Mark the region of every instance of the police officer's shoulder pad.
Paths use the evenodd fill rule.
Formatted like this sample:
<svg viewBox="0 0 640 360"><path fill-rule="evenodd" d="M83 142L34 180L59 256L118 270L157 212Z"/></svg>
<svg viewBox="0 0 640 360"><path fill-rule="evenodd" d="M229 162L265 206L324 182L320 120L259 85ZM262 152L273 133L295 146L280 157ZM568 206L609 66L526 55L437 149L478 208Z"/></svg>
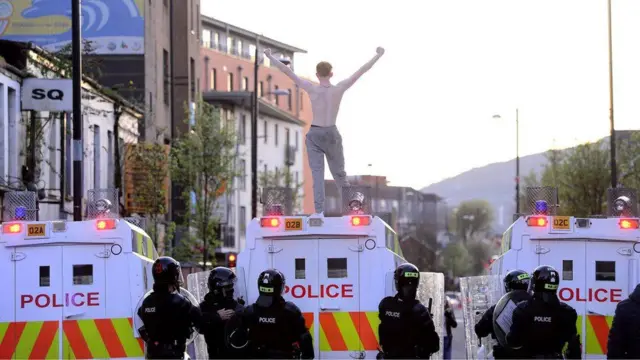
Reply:
<svg viewBox="0 0 640 360"><path fill-rule="evenodd" d="M428 313L428 312L427 308L421 303L419 302L413 306L412 311L415 314L419 314Z"/></svg>

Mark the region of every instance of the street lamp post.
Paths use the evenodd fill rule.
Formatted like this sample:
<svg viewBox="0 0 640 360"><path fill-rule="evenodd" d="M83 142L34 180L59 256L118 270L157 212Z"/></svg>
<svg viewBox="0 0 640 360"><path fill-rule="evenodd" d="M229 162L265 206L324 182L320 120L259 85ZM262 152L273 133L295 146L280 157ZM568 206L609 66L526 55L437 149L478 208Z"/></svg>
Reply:
<svg viewBox="0 0 640 360"><path fill-rule="evenodd" d="M259 107L258 92L259 57L259 48L256 44L254 58L254 84L252 96L251 132L251 190L252 212L252 219L257 218L257 206L258 200L257 189L258 185L257 176L257 143L258 135L257 137ZM286 59L279 60L286 65L290 62ZM277 90L271 94L282 95Z"/></svg>
<svg viewBox="0 0 640 360"><path fill-rule="evenodd" d="M82 176L83 156L82 152L83 146L82 138L83 124L81 104L82 88L81 84L82 78L82 46L81 23L81 0L72 0L72 81L73 115L73 126L72 130L73 142L73 217L74 221L82 221Z"/></svg>
<svg viewBox="0 0 640 360"><path fill-rule="evenodd" d="M617 176L616 153L616 142L614 122L614 105L613 82L613 67L612 44L612 24L611 5L612 1L608 0L608 45L609 67L609 89L610 111L610 150L611 184L612 189L617 187Z"/></svg>
<svg viewBox="0 0 640 360"><path fill-rule="evenodd" d="M516 174L515 179L516 185L515 189L516 193L515 195L516 207L516 213L520 213L520 168L519 145L519 111L520 110L516 109L516 115L515 119L516 127ZM501 119L501 115L494 115L493 118L496 119Z"/></svg>

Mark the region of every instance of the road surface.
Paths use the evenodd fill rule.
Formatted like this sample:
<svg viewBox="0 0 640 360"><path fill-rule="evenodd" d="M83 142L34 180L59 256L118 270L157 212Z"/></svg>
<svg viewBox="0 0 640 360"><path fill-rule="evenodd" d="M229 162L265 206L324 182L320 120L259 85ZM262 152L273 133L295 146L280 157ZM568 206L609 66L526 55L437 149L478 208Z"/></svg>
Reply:
<svg viewBox="0 0 640 360"><path fill-rule="evenodd" d="M455 316L459 327L452 329L452 334L453 338L452 343L452 353L451 358L455 360L466 359L465 340L465 336L463 318L461 309L455 309Z"/></svg>

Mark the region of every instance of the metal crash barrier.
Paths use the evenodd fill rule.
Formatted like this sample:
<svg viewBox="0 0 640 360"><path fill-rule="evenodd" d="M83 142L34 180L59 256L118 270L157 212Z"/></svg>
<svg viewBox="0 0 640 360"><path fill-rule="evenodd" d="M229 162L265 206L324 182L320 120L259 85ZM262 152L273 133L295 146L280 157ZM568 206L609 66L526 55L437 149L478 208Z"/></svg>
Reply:
<svg viewBox="0 0 640 360"><path fill-rule="evenodd" d="M478 351L481 345L485 345L485 349L484 354L489 354L492 350L492 340L490 336L485 338L479 339L475 333L475 324L481 319L483 314L493 305L497 303L504 294L504 288L501 277L496 275L486 275L460 278L460 287L462 298L465 339L465 344L467 359L478 359ZM484 359L488 358L485 355Z"/></svg>

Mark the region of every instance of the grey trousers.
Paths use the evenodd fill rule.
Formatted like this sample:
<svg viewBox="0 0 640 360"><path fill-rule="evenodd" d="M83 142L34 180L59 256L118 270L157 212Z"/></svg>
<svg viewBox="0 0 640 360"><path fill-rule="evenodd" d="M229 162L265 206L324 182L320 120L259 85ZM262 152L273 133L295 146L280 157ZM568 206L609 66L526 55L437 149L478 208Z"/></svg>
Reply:
<svg viewBox="0 0 640 360"><path fill-rule="evenodd" d="M318 213L324 212L325 196L324 173L325 168L324 161L325 155L330 170L338 188L338 202L340 207L342 207L342 187L349 186L346 173L344 168L345 164L343 151L342 138L336 126L326 127L320 127L312 126L306 136L306 143L308 158L313 180L313 189L315 212Z"/></svg>

